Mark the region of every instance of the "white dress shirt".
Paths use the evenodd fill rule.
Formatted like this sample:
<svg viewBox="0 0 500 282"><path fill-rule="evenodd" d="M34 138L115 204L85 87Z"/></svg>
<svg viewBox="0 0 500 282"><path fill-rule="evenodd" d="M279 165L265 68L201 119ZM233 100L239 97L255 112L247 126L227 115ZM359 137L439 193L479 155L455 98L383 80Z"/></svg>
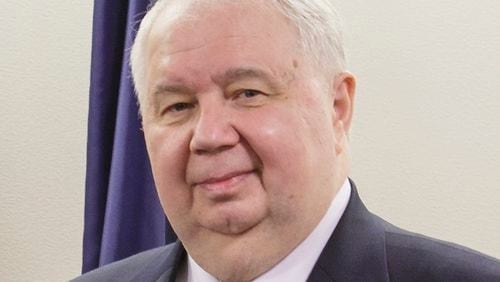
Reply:
<svg viewBox="0 0 500 282"><path fill-rule="evenodd" d="M271 269L255 279L254 282L284 281L297 282L301 282L306 281L328 240L335 229L348 204L351 192L351 187L347 178L342 186L332 201L326 213L312 232L287 256ZM219 280L208 273L199 266L189 254L186 266L179 273L176 281L199 282L218 282Z"/></svg>

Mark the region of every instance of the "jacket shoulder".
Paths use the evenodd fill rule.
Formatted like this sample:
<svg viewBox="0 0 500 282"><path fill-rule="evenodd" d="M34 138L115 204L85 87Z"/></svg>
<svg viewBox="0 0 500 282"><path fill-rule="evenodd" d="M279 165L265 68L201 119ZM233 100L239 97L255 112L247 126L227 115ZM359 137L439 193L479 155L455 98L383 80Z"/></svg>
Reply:
<svg viewBox="0 0 500 282"><path fill-rule="evenodd" d="M422 235L406 231L385 223L386 251L388 268L390 276L390 280L395 281L500 281L500 261L494 258L462 246L448 242L435 239Z"/></svg>
<svg viewBox="0 0 500 282"><path fill-rule="evenodd" d="M155 280L174 266L179 255L180 243L173 243L168 245L145 251L119 261L114 262L91 271L71 280L76 282L93 281L134 281Z"/></svg>

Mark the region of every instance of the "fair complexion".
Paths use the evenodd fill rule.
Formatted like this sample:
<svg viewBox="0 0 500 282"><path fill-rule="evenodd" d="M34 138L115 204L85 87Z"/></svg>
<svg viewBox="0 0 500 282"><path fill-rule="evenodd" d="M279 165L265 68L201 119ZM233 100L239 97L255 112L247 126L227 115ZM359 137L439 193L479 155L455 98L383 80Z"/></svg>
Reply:
<svg viewBox="0 0 500 282"><path fill-rule="evenodd" d="M161 16L155 22L148 41L147 99L141 103L145 136L156 185L164 211L187 251L207 271L223 281L250 281L271 268L288 254L308 235L321 219L335 194L347 176L348 169L347 132L350 124L354 91L354 78L349 74L326 75L318 71L297 46L296 30L276 11L249 1L238 5L224 4L201 8L191 7L190 13L197 16L172 24L162 24Z"/></svg>

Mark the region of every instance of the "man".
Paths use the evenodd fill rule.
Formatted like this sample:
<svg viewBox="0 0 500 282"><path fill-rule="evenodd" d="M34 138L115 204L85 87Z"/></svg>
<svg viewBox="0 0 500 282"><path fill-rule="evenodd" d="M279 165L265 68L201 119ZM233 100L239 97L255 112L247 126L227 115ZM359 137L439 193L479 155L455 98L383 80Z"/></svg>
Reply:
<svg viewBox="0 0 500 282"><path fill-rule="evenodd" d="M89 273L79 278L84 281L427 281L500 281L500 261L464 248L400 230L367 211L358 197L354 184L348 179L350 162L347 134L351 124L356 80L346 69L336 14L328 1L256 0L166 0L157 2L142 21L132 52L131 61L134 80L140 104L147 147L159 196L164 210L180 241L164 247L148 251Z"/></svg>

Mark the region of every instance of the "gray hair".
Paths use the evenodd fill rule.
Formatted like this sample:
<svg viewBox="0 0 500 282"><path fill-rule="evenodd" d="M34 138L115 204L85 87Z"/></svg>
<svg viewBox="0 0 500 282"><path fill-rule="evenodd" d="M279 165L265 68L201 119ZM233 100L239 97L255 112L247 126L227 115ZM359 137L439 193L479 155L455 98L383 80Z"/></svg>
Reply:
<svg viewBox="0 0 500 282"><path fill-rule="evenodd" d="M299 45L304 53L312 60L315 65L325 71L331 71L338 73L345 70L345 56L343 46L340 20L331 0L265 0L264 3L270 4L288 19L293 26L297 29L299 36ZM169 6L168 14L169 22L174 22L184 15L190 4L211 2L212 3L244 1L251 1L249 0L184 0L180 1L166 0L158 0L147 13L142 21L132 48L130 59L130 63L135 87L140 103L143 103L147 91L147 87L145 79L147 62L147 43L150 32L155 21L162 11Z"/></svg>

